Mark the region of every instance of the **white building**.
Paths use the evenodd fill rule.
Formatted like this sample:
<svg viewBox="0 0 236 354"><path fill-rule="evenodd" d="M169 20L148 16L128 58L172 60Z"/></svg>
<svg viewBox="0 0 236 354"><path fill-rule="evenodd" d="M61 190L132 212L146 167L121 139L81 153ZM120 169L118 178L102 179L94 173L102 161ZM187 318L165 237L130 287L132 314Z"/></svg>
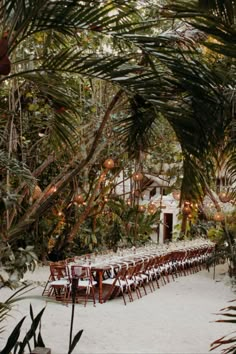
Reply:
<svg viewBox="0 0 236 354"><path fill-rule="evenodd" d="M116 186L115 192L119 195L123 195L125 200L129 201L130 196L138 189L137 184L141 182L142 192L138 198L139 205L143 205L147 209L150 204L154 205L156 208L160 209L161 213L160 218L160 224L153 225L153 234L151 235L153 242L163 243L173 239L175 227L178 223L178 215L180 211L179 206L179 202L173 197L172 193L166 194L167 187L171 187L175 181L174 179L167 181L162 176L158 177L145 173L145 179L140 182L134 182L132 178L126 178L122 171L118 179L121 182Z"/></svg>

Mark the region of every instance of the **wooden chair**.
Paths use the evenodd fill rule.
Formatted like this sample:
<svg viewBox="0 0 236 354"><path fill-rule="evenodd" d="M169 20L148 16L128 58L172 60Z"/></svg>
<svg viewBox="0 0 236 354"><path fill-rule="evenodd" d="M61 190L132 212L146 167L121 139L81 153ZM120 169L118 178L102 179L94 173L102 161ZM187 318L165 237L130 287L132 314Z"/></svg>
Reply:
<svg viewBox="0 0 236 354"><path fill-rule="evenodd" d="M187 252L184 250L178 250L173 252L173 259L176 275L177 277L178 275L182 276L182 275L186 276L187 272L187 259L186 261Z"/></svg>
<svg viewBox="0 0 236 354"><path fill-rule="evenodd" d="M48 283L48 296L56 297L54 298L57 300L62 301L66 301L69 293L70 279L67 265L58 265L54 264L50 265L50 279ZM45 294L45 290L43 293Z"/></svg>
<svg viewBox="0 0 236 354"><path fill-rule="evenodd" d="M155 257L155 260L154 267L156 271L162 282L162 285L167 285L165 284L170 281L169 280L168 274L165 267L165 256L163 255L159 255Z"/></svg>
<svg viewBox="0 0 236 354"><path fill-rule="evenodd" d="M50 269L50 273L47 281L46 282L44 289L43 288L42 296L49 296L50 294L50 285L53 280L56 280L51 271L52 268L56 266L64 266L62 267L66 266L66 262L64 259L63 261L51 262L49 264Z"/></svg>
<svg viewBox="0 0 236 354"><path fill-rule="evenodd" d="M103 285L106 285L109 289L109 290L103 300L105 302L108 300L113 298L121 294L125 305L126 305L125 293L127 284L126 279L127 267L123 265L114 265L114 277L110 277L102 281Z"/></svg>
<svg viewBox="0 0 236 354"><path fill-rule="evenodd" d="M80 298L84 298L84 306L86 306L90 295L91 293L94 306L95 306L96 301L95 296L95 286L98 282L94 280L92 275L91 268L89 267L78 265L72 265L71 268L71 276L72 278L76 278L78 281L77 285L76 298L76 302L79 302Z"/></svg>
<svg viewBox="0 0 236 354"><path fill-rule="evenodd" d="M153 257L148 260L145 261L144 265L143 272L148 275L148 284L151 292L155 290L154 281L156 282L157 288L160 288L159 283L159 281L158 281L161 275L160 276L159 270L156 266L156 259L157 258Z"/></svg>
<svg viewBox="0 0 236 354"><path fill-rule="evenodd" d="M137 295L137 299L141 297L141 293L139 287L140 284L139 283L136 279L136 270L137 264L133 265L132 266L131 264L127 266L125 277L126 285L126 291L128 295L130 302L134 301L134 300L132 292L134 289Z"/></svg>
<svg viewBox="0 0 236 354"><path fill-rule="evenodd" d="M134 277L137 289L136 290L138 297L140 298L142 297L140 289L141 287L143 290L145 295L147 295L146 286L149 282L149 278L148 274L146 274L148 260L143 260L145 261L139 260L136 264L134 275ZM152 292L152 289L151 290Z"/></svg>

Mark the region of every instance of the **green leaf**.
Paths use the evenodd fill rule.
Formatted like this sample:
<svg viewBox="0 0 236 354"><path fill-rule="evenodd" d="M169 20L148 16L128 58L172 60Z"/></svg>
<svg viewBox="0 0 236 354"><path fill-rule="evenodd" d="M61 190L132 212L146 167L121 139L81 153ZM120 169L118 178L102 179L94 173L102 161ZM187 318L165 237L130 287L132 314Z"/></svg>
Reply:
<svg viewBox="0 0 236 354"><path fill-rule="evenodd" d="M22 318L16 326L10 335L7 341L6 345L1 352L1 354L9 354L14 347L17 343L20 334L20 330L22 325L24 321L26 316Z"/></svg>
<svg viewBox="0 0 236 354"><path fill-rule="evenodd" d="M24 349L27 344L28 344L30 340L34 335L41 320L41 318L46 307L44 307L38 314L34 319L31 325L31 327L29 331L26 334L20 346L20 349L19 354L23 354L24 353Z"/></svg>
<svg viewBox="0 0 236 354"><path fill-rule="evenodd" d="M82 335L83 331L84 330L80 330L74 337L68 352L68 354L71 354L74 349L79 341Z"/></svg>

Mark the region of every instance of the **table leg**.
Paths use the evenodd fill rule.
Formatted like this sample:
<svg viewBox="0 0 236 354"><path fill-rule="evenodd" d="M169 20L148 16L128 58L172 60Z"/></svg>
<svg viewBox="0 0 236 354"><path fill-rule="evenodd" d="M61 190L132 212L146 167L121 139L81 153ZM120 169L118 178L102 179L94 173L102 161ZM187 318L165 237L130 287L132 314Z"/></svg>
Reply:
<svg viewBox="0 0 236 354"><path fill-rule="evenodd" d="M103 304L101 303L105 302L103 300L103 282L102 284L103 280L103 270L98 270L98 289L99 299L99 303Z"/></svg>

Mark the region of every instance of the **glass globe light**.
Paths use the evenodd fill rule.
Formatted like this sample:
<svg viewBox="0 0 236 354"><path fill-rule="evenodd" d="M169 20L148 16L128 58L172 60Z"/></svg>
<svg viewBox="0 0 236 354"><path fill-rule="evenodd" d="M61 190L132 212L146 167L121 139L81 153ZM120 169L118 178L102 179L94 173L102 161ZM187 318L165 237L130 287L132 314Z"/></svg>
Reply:
<svg viewBox="0 0 236 354"><path fill-rule="evenodd" d="M224 219L224 214L221 212L216 212L213 217L214 221L219 222L223 221Z"/></svg>
<svg viewBox="0 0 236 354"><path fill-rule="evenodd" d="M143 174L140 172L135 172L132 176L133 180L136 181L141 181L143 178Z"/></svg>
<svg viewBox="0 0 236 354"><path fill-rule="evenodd" d="M190 214L191 213L191 209L190 209L189 205L185 205L182 210L182 212L186 215Z"/></svg>
<svg viewBox="0 0 236 354"><path fill-rule="evenodd" d="M231 200L231 196L229 192L227 191L221 191L219 194L219 198L221 202L226 203L230 201Z"/></svg>
<svg viewBox="0 0 236 354"><path fill-rule="evenodd" d="M115 164L113 159L109 158L105 160L103 164L103 165L106 169L110 169L114 168Z"/></svg>
<svg viewBox="0 0 236 354"><path fill-rule="evenodd" d="M144 205L139 205L138 208L139 213L140 212L144 212L146 208L145 207Z"/></svg>

